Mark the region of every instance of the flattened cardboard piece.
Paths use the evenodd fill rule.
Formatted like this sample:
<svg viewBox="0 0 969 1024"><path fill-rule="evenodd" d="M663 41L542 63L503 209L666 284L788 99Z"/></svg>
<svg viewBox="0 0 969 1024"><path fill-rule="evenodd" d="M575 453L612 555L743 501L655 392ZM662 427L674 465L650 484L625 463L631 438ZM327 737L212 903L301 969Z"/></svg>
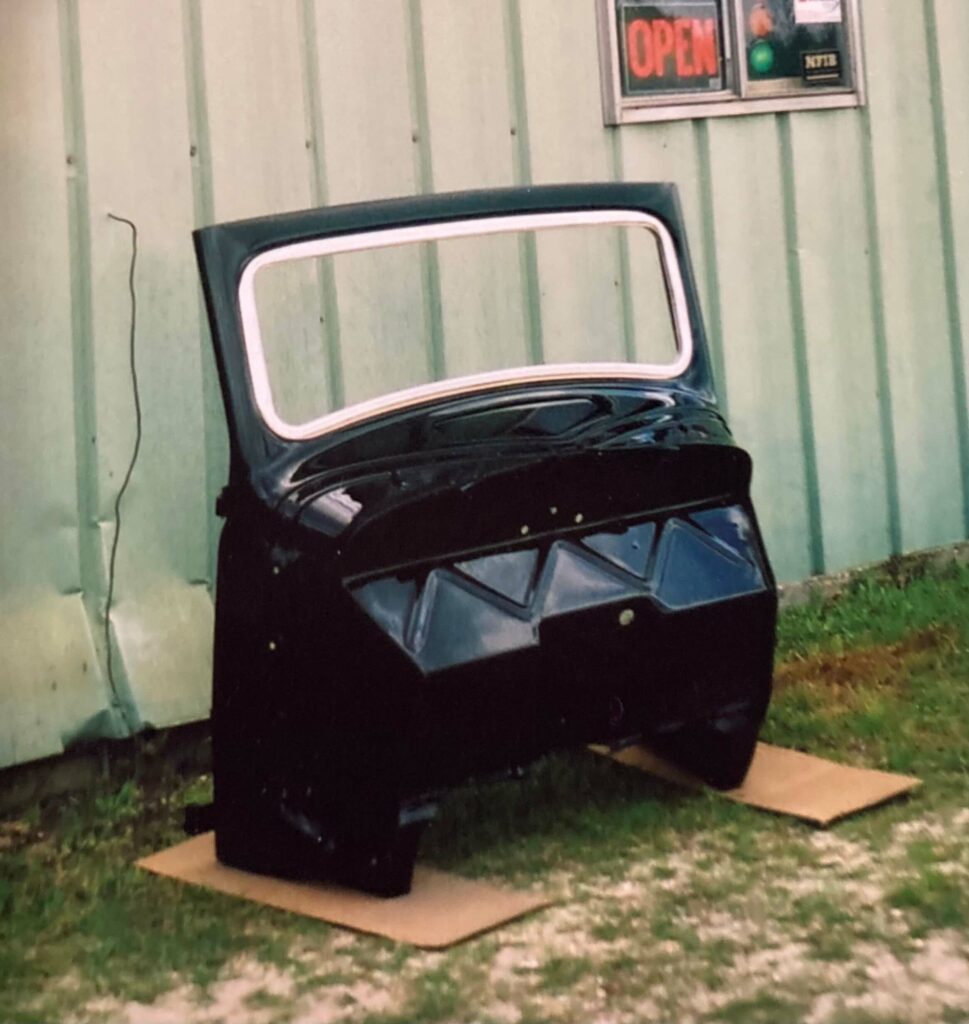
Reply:
<svg viewBox="0 0 969 1024"><path fill-rule="evenodd" d="M726 798L758 808L793 816L824 827L841 818L882 803L912 790L922 784L918 778L844 765L796 751L759 743L746 778L740 787L722 793ZM703 785L700 781L672 766L643 746L632 746L614 753L603 747L592 747L594 752L610 757L618 762L650 773L674 783L699 788Z"/></svg>
<svg viewBox="0 0 969 1024"><path fill-rule="evenodd" d="M331 923L429 949L442 949L549 905L551 901L542 895L500 888L487 883L468 880L418 865L415 869L411 894L387 899L332 885L289 881L245 872L219 864L215 856L214 835L211 831L139 860L136 865L154 873Z"/></svg>

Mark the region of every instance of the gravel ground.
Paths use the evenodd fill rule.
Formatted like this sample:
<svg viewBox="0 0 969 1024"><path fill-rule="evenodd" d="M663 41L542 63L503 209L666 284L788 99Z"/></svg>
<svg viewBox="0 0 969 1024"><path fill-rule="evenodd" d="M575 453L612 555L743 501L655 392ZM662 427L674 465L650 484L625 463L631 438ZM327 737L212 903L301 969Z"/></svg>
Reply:
<svg viewBox="0 0 969 1024"><path fill-rule="evenodd" d="M317 948L294 948L289 968L269 967L249 958L234 961L204 996L187 986L177 987L151 1005L104 1000L86 1005L75 1019L137 1024L281 1024L322 1024L333 1021L569 1022L804 1022L808 1024L930 1024L969 1021L969 936L961 913L969 904L969 810L937 813L897 824L880 839L846 838L838 832L811 832L795 824L746 837L732 833L702 835L663 856L630 854L629 861L611 875L552 874L546 885L561 900L549 909L444 953L420 952L334 929Z"/></svg>

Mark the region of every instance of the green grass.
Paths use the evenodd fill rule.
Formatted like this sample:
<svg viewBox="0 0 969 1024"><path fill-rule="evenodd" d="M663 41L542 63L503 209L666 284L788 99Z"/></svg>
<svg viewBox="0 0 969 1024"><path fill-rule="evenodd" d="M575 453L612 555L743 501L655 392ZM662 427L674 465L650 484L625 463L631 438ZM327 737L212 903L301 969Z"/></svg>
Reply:
<svg viewBox="0 0 969 1024"><path fill-rule="evenodd" d="M836 1011L829 1024L908 1024L908 1022L898 1017L887 1018L883 1015L858 1009ZM960 1024L964 1024L964 1015L958 1018ZM943 1020L947 1019L943 1015Z"/></svg>
<svg viewBox="0 0 969 1024"><path fill-rule="evenodd" d="M969 722L964 714L969 690L969 569L957 566L941 574L918 577L902 588L865 576L840 598L791 610L780 619L778 657L797 684L776 692L764 734L766 740L894 771L932 776L934 797L947 802L969 777ZM818 679L811 679L812 669L818 669Z"/></svg>
<svg viewBox="0 0 969 1024"><path fill-rule="evenodd" d="M181 806L206 786L194 778L188 785L169 778L150 791L128 781L115 791L72 798L46 809L39 819L33 842L1 855L3 940L0 944L0 1020L56 1020L59 1008L100 995L121 993L128 999L148 1001L170 988L175 977L205 988L234 955L256 949L262 961L287 964L289 949L295 937L327 931L327 926L150 875L132 866L135 858L183 838L178 827ZM36 1013L25 1008L39 996ZM67 978L63 992L55 984Z"/></svg>
<svg viewBox="0 0 969 1024"><path fill-rule="evenodd" d="M263 989L259 989L251 993L244 998L243 1002L247 1009L271 1009L287 1005L289 1001L286 997Z"/></svg>
<svg viewBox="0 0 969 1024"><path fill-rule="evenodd" d="M808 946L811 956L820 961L829 962L847 962L853 958L858 943L877 936L871 918L871 911L862 914L857 907L847 908L833 887L831 893L815 893L795 899L786 920L796 926L796 932Z"/></svg>
<svg viewBox="0 0 969 1024"><path fill-rule="evenodd" d="M177 983L190 982L204 992L241 953L295 972L292 948L311 948L324 958L338 932L325 925L146 874L133 867L134 859L178 841L183 804L209 795L209 779L136 776L79 797L61 798L0 826L0 1021L55 1021L100 994L149 1002ZM615 947L611 958L596 964L584 956L546 958L529 978L532 996L566 992L597 970L608 975L608 991L634 994L675 973L675 965L650 961L656 942L670 938L692 963L709 966L711 989L729 968L734 947L703 940L689 915L758 889L766 856L793 876L815 860L806 827L706 794L682 791L579 750L546 757L521 783L472 786L450 794L424 842L424 858L460 873L530 883L563 869L576 879L622 879L633 863L654 860L655 913L646 921L619 905L590 919L586 935ZM840 597L789 611L780 619L778 655L785 666L763 735L769 741L857 763L920 775L925 785L916 795L837 826L836 835L878 846L897 823L933 810L964 807L969 762L969 568L932 574L896 567L896 571L863 577ZM424 963L412 950L376 939L359 939L344 955L296 980L300 992L384 974L407 978L399 1019L428 1022L475 1015L470 993L479 993L500 944L492 937L461 947L444 961ZM964 875L944 870L960 852L918 839L909 847L889 897L916 934L969 926L969 898ZM820 960L844 960L871 922L847 922L835 897L797 902L783 926L796 931ZM762 997L728 1003L711 1021L791 1020L801 1005ZM712 844L680 895L665 897L658 888L677 874L665 861L699 837ZM541 1020L541 1005L524 1000L529 1013ZM715 870L726 860L732 873Z"/></svg>
<svg viewBox="0 0 969 1024"><path fill-rule="evenodd" d="M441 1021L453 1017L460 1007L462 1000L461 988L458 980L446 966L427 972L417 979L405 1016L407 1020L416 1024L423 1022Z"/></svg>
<svg viewBox="0 0 969 1024"><path fill-rule="evenodd" d="M805 1008L802 1004L796 1003L769 993L764 993L751 998L733 1001L709 1015L708 1020L717 1024L796 1024L803 1019Z"/></svg>
<svg viewBox="0 0 969 1024"><path fill-rule="evenodd" d="M969 923L969 891L964 877L955 878L931 867L922 867L916 876L901 883L889 893L889 900L892 905L909 913L913 918L913 934L920 936L933 929L952 928L965 929Z"/></svg>
<svg viewBox="0 0 969 1024"><path fill-rule="evenodd" d="M594 964L588 957L561 956L551 958L542 965L540 972L540 987L548 991L561 991L570 989L595 970Z"/></svg>
<svg viewBox="0 0 969 1024"><path fill-rule="evenodd" d="M948 625L961 629L965 641L965 610L969 601L969 566L952 565L936 571L915 567L902 579L890 569L862 574L839 595L829 599L817 598L802 606L789 609L781 616L778 632L778 657L781 661L824 651L839 651L869 644L889 644L897 642L913 632Z"/></svg>

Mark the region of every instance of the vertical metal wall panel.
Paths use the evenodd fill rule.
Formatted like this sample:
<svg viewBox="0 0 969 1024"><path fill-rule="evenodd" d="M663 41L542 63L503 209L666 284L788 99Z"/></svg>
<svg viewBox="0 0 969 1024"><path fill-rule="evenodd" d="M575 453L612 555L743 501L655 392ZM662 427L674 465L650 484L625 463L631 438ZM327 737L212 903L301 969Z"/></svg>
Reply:
<svg viewBox="0 0 969 1024"><path fill-rule="evenodd" d="M664 181L675 182L679 190L700 294L706 295L710 287L705 270L706 261L703 247L702 196L695 124L688 121L651 125L630 125L620 133L614 133L616 156L615 176L620 180L633 181Z"/></svg>
<svg viewBox="0 0 969 1024"><path fill-rule="evenodd" d="M969 532L969 370L969 341L965 334L969 319L969 105L964 101L969 92L969 70L965 58L965 50L969 37L969 6L962 0L926 0L926 17L932 87L937 170L939 181L950 333L952 346L954 389L959 440L959 459L963 472L963 497L965 530Z"/></svg>
<svg viewBox="0 0 969 1024"><path fill-rule="evenodd" d="M242 4L228 0L208 0L199 6L211 160L213 215L216 220L232 220L276 211L306 208L313 205L313 147L311 119L304 87L306 44L298 0L255 0ZM267 321L266 339L280 335L273 327L300 321L307 329L290 333L291 345L285 353L267 353L289 403L291 419L312 418L314 403L322 413L333 384L328 378L327 337L320 315L317 292L310 280L289 277L286 288L273 290L272 299L260 305L259 316Z"/></svg>
<svg viewBox="0 0 969 1024"><path fill-rule="evenodd" d="M412 89L406 0L382 5L379 20L371 7L334 0L318 0L313 9L320 89L319 104L323 135L320 144L328 202L336 204L418 192L419 131L410 106ZM335 259L333 274L345 398L349 401L378 392L386 380L399 387L428 377L429 365L424 286L419 265L407 255L390 254L381 259ZM382 294L380 308L354 301L352 296Z"/></svg>
<svg viewBox="0 0 969 1024"><path fill-rule="evenodd" d="M455 4L449 0L422 0L422 14L424 66L427 88L431 159L434 186L437 191L504 186L514 184L514 161L509 119L510 104L504 16L501 4Z"/></svg>
<svg viewBox="0 0 969 1024"><path fill-rule="evenodd" d="M382 3L378 20L371 5L335 0L315 0L315 47L318 58L320 97L324 134L322 152L329 202L334 204L412 194L418 189L415 178L412 134L417 131L410 114L407 33L405 0Z"/></svg>
<svg viewBox="0 0 969 1024"><path fill-rule="evenodd" d="M706 224L704 194L709 184L703 181L705 170L697 154L703 138L698 124L693 121L650 125L630 125L613 135L616 160L616 178L628 181L667 181L676 183L688 232L688 242L698 287L703 300L705 328L714 357L715 369L719 369L720 324L715 312L719 310L720 301L714 253L708 244L713 224ZM637 282L633 278L628 285L635 289Z"/></svg>
<svg viewBox="0 0 969 1024"><path fill-rule="evenodd" d="M60 595L52 591L35 589L32 593L6 594L0 604L0 641L5 652L0 677L0 768L60 753L77 739L115 736L118 731L108 711L109 701L86 610L79 594Z"/></svg>
<svg viewBox="0 0 969 1024"><path fill-rule="evenodd" d="M99 713L108 703L91 632L82 602L79 556L78 490L75 432L67 180L75 166L66 162L61 84L62 70L58 12L54 4L4 4L0 10L0 204L6 247L0 266L0 307L3 311L0 371L0 421L3 480L0 498L0 768L60 751L64 737Z"/></svg>
<svg viewBox="0 0 969 1024"><path fill-rule="evenodd" d="M920 9L886 0L874 0L865 7L865 29L868 66L873 183L884 297L884 324L898 463L902 547L909 550L950 542L964 536L955 408L938 190L933 137L929 71Z"/></svg>
<svg viewBox="0 0 969 1024"><path fill-rule="evenodd" d="M530 157L533 181L537 184L567 181L602 181L613 178L610 132L602 127L594 5L572 1L563 4L558 0L518 0L524 71L524 94L528 112Z"/></svg>
<svg viewBox="0 0 969 1024"><path fill-rule="evenodd" d="M200 6L202 39L212 165L214 216L219 221L262 215L267 212L307 208L311 203L311 152L307 145L307 126L301 69L304 53L298 5L294 0L206 0Z"/></svg>
<svg viewBox="0 0 969 1024"><path fill-rule="evenodd" d="M435 191L507 186L515 183L514 155L510 125L504 13L500 4L455 4L450 0L422 0L424 70L426 81L431 176ZM527 285L519 260L519 238L508 236L487 241L448 242L437 246L444 362L449 374L471 373L528 363Z"/></svg>
<svg viewBox="0 0 969 1024"><path fill-rule="evenodd" d="M186 95L189 136L189 153L195 226L213 223L212 164L202 38L200 0L181 0L181 22L183 37L182 61ZM200 283L196 290L200 330L198 340L201 356L201 373L199 384L202 394L203 435L202 439L205 467L205 504L208 511L208 527L207 532L209 579L215 580L221 523L213 513L217 497L226 482L229 457L228 435L214 354Z"/></svg>
<svg viewBox="0 0 969 1024"><path fill-rule="evenodd" d="M941 92L935 99L941 118L941 126L944 132L947 162L941 169L946 176L951 197L950 222L954 243L954 262L951 271L957 285L961 326L964 331L969 325L969 104L965 101L969 93L969 63L965 60L966 47L969 42L969 5L962 0L934 0L938 53L929 57L937 57ZM962 337L963 373L969 376L969 343Z"/></svg>
<svg viewBox="0 0 969 1024"><path fill-rule="evenodd" d="M523 57L524 97L528 117L531 176L535 183L613 179L613 154L608 134L601 126L595 16L592 5L580 3L561 4L553 0L529 0L518 4ZM603 287L603 282L622 280L621 249L612 238L602 237L592 245L564 236L539 239L536 246L543 346L546 361L599 360L624 359L621 329L623 309L619 287ZM610 273L583 274L580 268L584 259L612 269ZM567 277L575 286L566 291L551 284Z"/></svg>
<svg viewBox="0 0 969 1024"><path fill-rule="evenodd" d="M0 766L56 753L75 739L118 734L146 722L161 726L206 714L211 636L211 566L218 530L210 502L225 476L225 437L189 236L192 224L429 190L581 180L672 180L679 185L717 369L732 426L756 458L755 495L778 573L788 580L961 538L969 531L969 409L966 404L969 232L969 124L966 107L969 10L963 0L867 0L863 9L870 101L867 109L603 128L595 15L589 0L388 0L377 7L338 0L171 0L134 7L119 0L41 0L0 5L0 200L11 257L0 268L3 331L0 583ZM400 254L316 272L295 290L303 312L319 321L282 369L298 403L325 407L433 375L504 362L624 354L639 305L577 273L566 247L522 242L481 263L443 244L414 260ZM128 702L128 723L119 715L106 677L102 619L116 496L133 442L134 409L127 363L129 234L107 211L134 219L140 230L138 356L145 440L123 508L113 618L115 683ZM611 238L594 257L617 281L636 286L630 251ZM576 285L564 307L542 297L550 278L566 276ZM488 329L472 323L493 291L507 296ZM495 331L504 347L489 353L483 337ZM380 303L359 303L378 286Z"/></svg>
<svg viewBox="0 0 969 1024"><path fill-rule="evenodd" d="M776 570L782 579L800 578L813 571L810 554L811 529L804 466L804 438L799 417L794 342L779 137L774 117L726 119L709 125L712 164L715 169L713 213L717 240L718 276L722 292L723 342L731 426L741 444L749 448L754 458L754 498Z"/></svg>
<svg viewBox="0 0 969 1024"><path fill-rule="evenodd" d="M803 324L805 368L808 377L819 486L818 502L825 569L832 571L877 560L890 550L886 456L880 431L876 357L868 245L869 229L864 191L863 131L856 115L833 111L817 117L790 117L790 148L795 250L789 253L800 289L798 316Z"/></svg>
<svg viewBox="0 0 969 1024"><path fill-rule="evenodd" d="M71 350L70 269L66 244L68 231L65 180L71 169L65 160L60 92L60 60L56 8L50 7L40 19L23 5L5 5L0 16L0 157L3 176L0 205L8 245L0 267L0 294L3 312L3 367L0 376L0 421L3 427L4 484L0 491L0 511L3 527L0 549L0 571L5 588L55 587L60 593L79 589Z"/></svg>
<svg viewBox="0 0 969 1024"><path fill-rule="evenodd" d="M138 227L136 358L142 418L142 444L122 506L111 619L115 646L112 675L125 700L130 700L129 724L183 722L205 714L209 705L211 609L207 588L209 581L204 453L198 307L193 300L196 279L191 254L193 203L179 2L171 0L133 8L123 0L81 0L78 11L90 224L90 265L94 388L99 428L99 517L106 566L117 526L114 508L135 444L136 418L129 354L132 308L127 286L133 239L128 226L108 218L109 213L130 218Z"/></svg>
<svg viewBox="0 0 969 1024"><path fill-rule="evenodd" d="M433 373L430 345L431 329L425 295L425 284L421 253L407 247L383 249L368 253L336 256L334 266L343 360L345 396L348 402L364 400L385 391L416 385L431 378ZM375 294L380 296L379 302L372 301Z"/></svg>

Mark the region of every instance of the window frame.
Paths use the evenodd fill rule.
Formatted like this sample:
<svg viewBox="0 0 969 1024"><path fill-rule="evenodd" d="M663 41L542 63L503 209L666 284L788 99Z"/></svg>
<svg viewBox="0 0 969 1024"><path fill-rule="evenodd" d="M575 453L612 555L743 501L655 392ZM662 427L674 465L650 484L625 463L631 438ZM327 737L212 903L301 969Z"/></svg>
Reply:
<svg viewBox="0 0 969 1024"><path fill-rule="evenodd" d="M863 107L867 103L861 25L860 0L842 0L847 47L846 66L851 84L847 86L816 86L810 92L785 95L750 95L746 61L735 59L746 50L743 28L743 0L721 0L724 29L724 52L727 61L735 60L735 67L725 67L726 89L715 94L666 93L655 96L624 96L622 90L616 0L596 0L596 11L603 117L605 125L614 126L633 123L664 122L688 119L808 110L825 110Z"/></svg>
<svg viewBox="0 0 969 1024"><path fill-rule="evenodd" d="M413 408L437 400L518 386L549 383L673 381L683 376L692 366L696 349L683 267L677 243L669 226L659 217L643 210L620 207L585 210L553 210L466 217L409 226L383 227L337 234L271 247L252 257L245 265L237 285L236 293L247 372L258 416L274 435L288 442L314 439L385 414ZM255 290L255 277L262 268L278 263L413 244L488 235L594 226L645 229L656 238L677 348L676 358L670 363L594 362L551 363L507 368L433 381L365 399L301 423L289 423L278 411L264 347Z"/></svg>

